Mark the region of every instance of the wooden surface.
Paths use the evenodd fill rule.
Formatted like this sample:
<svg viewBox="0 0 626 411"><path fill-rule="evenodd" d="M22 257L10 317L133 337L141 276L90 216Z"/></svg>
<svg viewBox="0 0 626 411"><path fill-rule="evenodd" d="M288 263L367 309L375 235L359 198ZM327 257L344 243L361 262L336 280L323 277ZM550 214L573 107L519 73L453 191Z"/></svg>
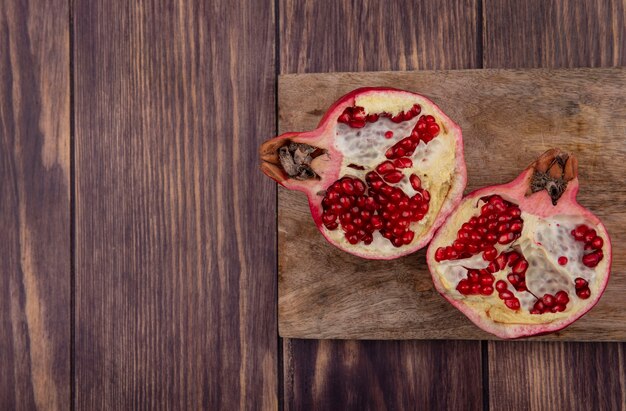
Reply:
<svg viewBox="0 0 626 411"><path fill-rule="evenodd" d="M623 181L623 159L626 155L626 70L616 69L513 70L479 70L439 72L394 72L291 75L280 77L279 105L280 131L306 130L315 128L326 108L342 95L356 88L369 85L392 86L422 93L438 104L463 129L468 178L467 192L486 186L508 182L545 150L555 146L575 153L579 159L581 187L578 200L600 217L611 235L614 253L611 283L598 305L582 319L563 331L542 338L547 339L570 340L626 341L626 222L626 186ZM431 281L423 250L418 254L391 261L369 261L349 255L327 243L311 222L306 196L281 188L279 198L279 332L282 337L361 339L491 339L495 337L479 329L437 293Z"/></svg>
<svg viewBox="0 0 626 411"><path fill-rule="evenodd" d="M74 10L76 191L76 410L178 409L277 409L277 375L275 221L275 186L258 172L256 146L275 130L275 94L273 2L242 3L229 1L138 4L121 1L76 1Z"/></svg>
<svg viewBox="0 0 626 411"><path fill-rule="evenodd" d="M624 65L624 0L434 1L316 1L279 0L248 3L152 0L140 3L75 0L63 2L0 0L0 255L3 260L0 317L0 409L341 409L567 409L625 409L624 344L450 341L354 341L277 339L275 187L257 171L257 144L276 133L276 73L448 69L495 67L563 67Z"/></svg>
<svg viewBox="0 0 626 411"><path fill-rule="evenodd" d="M309 2L294 0L282 0L278 11L280 24L279 49L281 74L311 72L480 68L482 56L476 45L482 35L480 0L455 1L447 0L375 2L369 0L358 2L328 0ZM442 341L379 341L373 344L365 341L326 341L322 343L299 339L283 339L283 388L284 408L288 410L329 409L370 409L374 410L397 409L432 409L431 404L465 404L462 409L480 409L485 401L480 369L475 360L481 357L481 343L476 341L449 343ZM346 365L356 361L349 353L359 353L359 362L366 362L368 358L383 358L386 366L377 365L357 374L348 374ZM332 387L339 394L332 397L336 404L333 408L327 389L316 397L309 396L314 385ZM323 367L312 367L311 358L333 358ZM440 373L433 375L431 367L406 367L416 363L433 363ZM449 366L439 367L444 358L455 358ZM371 396L368 390L370 386L377 387L377 393ZM468 370L472 379L457 370ZM359 397L365 398L360 404L355 403ZM413 404L404 403L404 399L412 400ZM446 354L439 356L432 355L438 352ZM360 375L350 379L346 375ZM376 398L378 402L366 400Z"/></svg>
<svg viewBox="0 0 626 411"><path fill-rule="evenodd" d="M69 409L70 401L71 312L70 231L70 139L69 26L67 1L0 1L0 308L0 410Z"/></svg>

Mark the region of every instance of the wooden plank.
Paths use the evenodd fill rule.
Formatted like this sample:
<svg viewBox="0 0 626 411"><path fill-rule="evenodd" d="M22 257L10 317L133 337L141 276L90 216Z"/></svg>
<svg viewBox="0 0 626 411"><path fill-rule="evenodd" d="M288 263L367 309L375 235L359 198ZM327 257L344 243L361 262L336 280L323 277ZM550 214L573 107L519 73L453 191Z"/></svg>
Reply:
<svg viewBox="0 0 626 411"><path fill-rule="evenodd" d="M384 2L370 1L353 2L328 0L307 2L290 0L280 0L280 73L332 72L357 71L479 68L482 63L477 46L480 29L477 22L477 0L451 1Z"/></svg>
<svg viewBox="0 0 626 411"><path fill-rule="evenodd" d="M547 410L561 409L568 410L615 410L626 409L626 359L624 351L624 344L610 343L563 343L529 342L499 343L489 342L488 354L489 362L489 385L490 409L496 410L503 409Z"/></svg>
<svg viewBox="0 0 626 411"><path fill-rule="evenodd" d="M620 159L626 154L626 108L626 97L622 91L626 86L626 69L543 70L478 70L439 72L394 72L294 75L282 76L279 88L281 131L313 129L324 111L335 99L354 88L374 84L418 91L433 99L463 129L468 178L468 192L477 188L510 181L542 152L554 146L575 152L580 161L581 185L579 200L603 220L614 241L613 278L600 303L582 319L564 331L541 338L564 340L626 341L626 313L623 296L626 292L626 233L626 215L622 205L626 200ZM415 255L391 261L368 261L349 255L326 243L311 221L305 196L281 189L279 199L279 333L283 336L303 338L409 339L414 338L491 339L496 337L479 330L457 310L443 300L434 289L425 263L423 250ZM521 137L526 144L512 151Z"/></svg>
<svg viewBox="0 0 626 411"><path fill-rule="evenodd" d="M75 0L76 152L76 337L76 409L274 409L278 406L275 250L275 186L258 171L257 147L275 128L274 6L271 0L245 3L227 1L161 2L93 1Z"/></svg>
<svg viewBox="0 0 626 411"><path fill-rule="evenodd" d="M0 324L0 410L70 409L70 252L70 152L69 25L67 1L23 1L1 0L0 5L0 258Z"/></svg>
<svg viewBox="0 0 626 411"><path fill-rule="evenodd" d="M484 67L554 67L617 66L626 64L625 42L624 2L620 0L578 2L569 0L546 2L537 0L522 2L486 0L484 4ZM555 408L576 410L597 409L626 409L626 397L624 344L534 343L517 343L489 342L489 404L491 409L521 409L546 410ZM616 287L615 275L608 287ZM613 237L614 245L624 236ZM618 266L614 266L613 273L618 272ZM581 188L586 192L588 184Z"/></svg>
<svg viewBox="0 0 626 411"><path fill-rule="evenodd" d="M477 20L478 4L475 0L451 1L385 2L366 1L356 2L327 0L309 2L281 0L279 4L279 39L280 73L293 73L339 71L477 68L481 63L477 42L481 28ZM467 409L479 409L482 403L482 383L454 370L465 370L474 377L481 374L480 364L474 360L480 357L481 348L479 343L472 341L447 344L441 341L402 342L326 341L319 343L294 339L283 339L285 409L351 409L350 405L363 405L362 409L402 409L398 404L409 404L408 409L429 409L428 404L447 404L450 393L439 388L441 380L454 387L459 395L452 401ZM367 364L368 357L376 357L377 361L359 369L366 369L368 374L354 373L349 366L320 365L328 368L315 369L309 365L316 358L332 358L334 362ZM450 364L441 370L443 374L433 374L430 367L415 367L411 365L431 363L435 351L450 359ZM396 384L376 384L377 393L372 395L368 390L372 381L384 381L388 379ZM308 393L316 386L320 394L312 398ZM287 127L286 118L280 118L280 128ZM310 230L311 224L302 224L302 230ZM396 370L406 371L397 378ZM377 401L368 403L368 398Z"/></svg>
<svg viewBox="0 0 626 411"><path fill-rule="evenodd" d="M484 0L483 13L484 28L483 61L485 68L547 68L608 67L626 65L626 30L625 11L626 5L623 0L594 0L581 2L574 0L544 1L540 0L531 0L520 2L504 0Z"/></svg>
<svg viewBox="0 0 626 411"><path fill-rule="evenodd" d="M285 410L415 410L482 410L480 369L482 355L469 355L468 342L456 341L437 342L425 341L361 341L305 340L285 339L285 355L287 359L285 366Z"/></svg>

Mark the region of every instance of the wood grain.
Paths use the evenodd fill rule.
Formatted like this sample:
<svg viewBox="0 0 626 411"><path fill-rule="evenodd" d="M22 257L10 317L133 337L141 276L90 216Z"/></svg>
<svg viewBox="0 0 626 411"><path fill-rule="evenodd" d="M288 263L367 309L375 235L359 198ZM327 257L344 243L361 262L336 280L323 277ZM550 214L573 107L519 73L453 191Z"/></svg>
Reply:
<svg viewBox="0 0 626 411"><path fill-rule="evenodd" d="M69 409L70 399L70 130L69 53L68 1L22 1L0 0L0 258L1 262L0 275L0 383L0 410L54 410Z"/></svg>
<svg viewBox="0 0 626 411"><path fill-rule="evenodd" d="M528 342L498 343L490 342L488 350L489 364L489 399L490 409L496 410L505 409L546 410L560 409L565 410L626 410L626 392L625 388L626 374L626 359L624 351L624 344L608 343L532 343Z"/></svg>
<svg viewBox="0 0 626 411"><path fill-rule="evenodd" d="M327 72L332 71L444 69L480 67L482 58L476 45L481 33L478 2L474 0L453 1L449 0L412 2L393 0L384 2L364 1L357 2L326 0L310 2L281 0L279 4L279 56L281 73ZM359 341L326 341L319 343L296 339L284 339L284 377L285 409L352 409L356 408L403 409L402 404L408 404L407 409L420 409L420 404L466 404L470 407L479 407L482 387L480 381L454 371L468 369L474 377L481 374L474 360L480 357L481 348L479 343L472 341L449 344L439 341L424 341L417 343L406 341L381 341L374 343ZM442 374L433 374L431 367L407 369L407 364L433 364L434 369L444 361L443 357L449 358L451 362L441 369ZM333 358L322 368L307 366L316 358ZM441 380L455 388L452 392L437 389ZM355 372L344 364L359 363L358 370L367 370L366 374ZM283 130L293 120L281 117L279 125ZM411 281L410 276L398 275L398 283ZM320 388L319 395L311 397L312 384ZM310 224L302 224L302 230L312 229ZM372 394L367 390L370 385L378 390ZM378 358L376 362L368 363L368 358ZM433 357L434 352L446 354ZM414 398L416 406L409 404Z"/></svg>
<svg viewBox="0 0 626 411"><path fill-rule="evenodd" d="M626 64L626 4L623 0L595 0L587 1L565 0L552 1L532 0L524 1L484 0L483 11L484 19L483 64L484 68L553 68L604 67L621 66Z"/></svg>
<svg viewBox="0 0 626 411"><path fill-rule="evenodd" d="M396 0L382 2L372 1L362 1L356 2L327 0L310 2L290 0L280 0L280 73L398 70L479 68L482 62L476 46L480 31L477 17L478 9L476 0L454 1L450 0L409 2Z"/></svg>
<svg viewBox="0 0 626 411"><path fill-rule="evenodd" d="M286 357L285 370L285 410L477 410L482 409L481 355L469 355L468 342L454 341L441 342L423 341L363 341L303 340L285 339L284 353Z"/></svg>
<svg viewBox="0 0 626 411"><path fill-rule="evenodd" d="M76 114L76 409L275 409L278 405L275 250L275 187L258 171L257 146L275 127L274 5L270 0L247 3L224 1L171 2L159 1L140 2L76 0L74 14Z"/></svg>
<svg viewBox="0 0 626 411"><path fill-rule="evenodd" d="M626 61L625 3L620 0L602 0L581 2L566 0L547 2L536 0L517 2L485 0L483 10L484 31L483 58L484 67L604 67L624 65ZM488 345L489 359L489 404L491 409L582 409L626 409L626 385L624 375L624 351L626 344L534 343L510 342L506 343L489 341ZM615 275L608 286L615 287ZM586 193L589 187L586 183L581 189Z"/></svg>
<svg viewBox="0 0 626 411"><path fill-rule="evenodd" d="M622 205L626 199L621 158L626 155L626 144L623 139L626 129L626 97L622 92L626 84L626 69L604 69L507 71L501 70L480 70L437 72L398 72L292 75L281 77L279 89L281 131L313 129L325 109L338 97L355 88L371 84L396 87L420 92L431 98L462 127L468 171L468 192L477 188L509 181L546 149L555 146L574 152L580 160L581 190L579 201L592 210L604 221L614 241L613 278L600 303L582 319L563 331L543 338L566 340L626 340L626 312L623 298L626 290L626 215ZM297 193L280 190L279 202L279 333L283 336L306 338L409 339L413 338L494 339L474 326L459 312L441 298L434 289L425 263L423 250L415 255L387 262L373 262L348 255L326 243L311 222L306 199Z"/></svg>

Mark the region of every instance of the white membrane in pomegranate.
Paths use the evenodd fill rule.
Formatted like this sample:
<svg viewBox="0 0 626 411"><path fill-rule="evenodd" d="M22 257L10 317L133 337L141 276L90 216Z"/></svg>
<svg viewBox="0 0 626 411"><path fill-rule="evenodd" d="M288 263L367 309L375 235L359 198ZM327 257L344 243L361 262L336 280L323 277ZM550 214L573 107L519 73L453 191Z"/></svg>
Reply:
<svg viewBox="0 0 626 411"><path fill-rule="evenodd" d="M484 188L467 196L439 230L428 249L427 259L436 288L443 296L481 328L502 338L514 338L551 332L562 329L580 317L595 305L604 291L609 277L611 258L611 248L608 233L598 218L575 201L578 190L577 163L574 157L556 148L545 153L515 180L509 184Z"/></svg>

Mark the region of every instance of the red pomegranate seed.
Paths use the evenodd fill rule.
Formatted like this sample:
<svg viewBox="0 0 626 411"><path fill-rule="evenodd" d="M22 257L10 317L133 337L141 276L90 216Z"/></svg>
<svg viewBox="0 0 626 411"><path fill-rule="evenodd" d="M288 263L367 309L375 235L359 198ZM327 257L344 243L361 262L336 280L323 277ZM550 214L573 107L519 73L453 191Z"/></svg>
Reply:
<svg viewBox="0 0 626 411"><path fill-rule="evenodd" d="M435 252L435 260L438 262L442 261L445 257L446 253L444 248L443 247L439 247Z"/></svg>
<svg viewBox="0 0 626 411"><path fill-rule="evenodd" d="M596 236L597 235L595 230L594 229L590 229L590 230L586 232L583 238L584 241L587 242L591 242Z"/></svg>
<svg viewBox="0 0 626 411"><path fill-rule="evenodd" d="M384 137L388 139L392 138L394 133L392 132L394 131L387 131L386 133L385 131Z"/></svg>
<svg viewBox="0 0 626 411"><path fill-rule="evenodd" d="M413 163L411 159L407 158L398 158L393 161L394 166L398 168L408 168L413 166Z"/></svg>
<svg viewBox="0 0 626 411"><path fill-rule="evenodd" d="M372 243L373 241L373 237L371 233L367 233L362 239L365 245L368 245Z"/></svg>
<svg viewBox="0 0 626 411"><path fill-rule="evenodd" d="M521 259L513 266L512 271L513 273L518 274L525 272L528 267L528 263L525 259Z"/></svg>
<svg viewBox="0 0 626 411"><path fill-rule="evenodd" d="M513 310L518 310L520 307L520 303L518 299L516 298L512 298L504 301L505 305L509 308Z"/></svg>
<svg viewBox="0 0 626 411"><path fill-rule="evenodd" d="M554 305L555 301L554 296L553 296L549 294L545 294L542 299L543 304L547 307L551 307Z"/></svg>
<svg viewBox="0 0 626 411"><path fill-rule="evenodd" d="M358 235L350 233L346 233L346 238L350 244L354 245L358 243L359 241Z"/></svg>
<svg viewBox="0 0 626 411"><path fill-rule="evenodd" d="M591 245L596 249L601 249L603 246L603 240L601 237L597 236L593 239L592 238Z"/></svg>
<svg viewBox="0 0 626 411"><path fill-rule="evenodd" d="M421 184L421 180L417 175L413 174L412 173L409 179L410 183L414 190L418 190L420 188Z"/></svg>
<svg viewBox="0 0 626 411"><path fill-rule="evenodd" d="M515 238L513 233L507 233L500 235L498 238L498 243L501 244L507 244L513 241Z"/></svg>
<svg viewBox="0 0 626 411"><path fill-rule="evenodd" d="M514 298L514 295L509 291L505 289L504 291L500 291L499 294L499 298L506 300L513 298Z"/></svg>
<svg viewBox="0 0 626 411"><path fill-rule="evenodd" d="M412 231L408 231L402 236L402 240L404 244L409 244L413 241L415 233Z"/></svg>
<svg viewBox="0 0 626 411"><path fill-rule="evenodd" d="M490 246L483 252L482 256L484 260L489 261L493 261L497 256L497 251L494 247Z"/></svg>
<svg viewBox="0 0 626 411"><path fill-rule="evenodd" d="M456 288L461 294L466 295L470 294L471 289L470 286L469 281L466 279L462 279L458 284Z"/></svg>
<svg viewBox="0 0 626 411"><path fill-rule="evenodd" d="M555 296L555 300L557 304L566 305L569 301L568 293L562 290L558 292L557 292Z"/></svg>
<svg viewBox="0 0 626 411"><path fill-rule="evenodd" d="M495 285L496 290L500 292L507 290L507 286L505 282L502 280L498 280Z"/></svg>
<svg viewBox="0 0 626 411"><path fill-rule="evenodd" d="M384 161L384 162L380 164L376 167L376 171L380 174L385 174L395 170L395 168L394 164L390 161Z"/></svg>
<svg viewBox="0 0 626 411"><path fill-rule="evenodd" d="M492 286L488 285L482 287L480 293L483 295L490 295L493 293L494 289Z"/></svg>
<svg viewBox="0 0 626 411"><path fill-rule="evenodd" d="M602 260L603 256L602 250L598 250L583 256L582 261L585 266L592 268L598 265L598 263Z"/></svg>
<svg viewBox="0 0 626 411"><path fill-rule="evenodd" d="M580 289L584 288L588 286L588 282L584 279L580 277L579 277L575 279L575 287L576 289Z"/></svg>
<svg viewBox="0 0 626 411"><path fill-rule="evenodd" d="M479 279L480 283L484 286L488 285L492 285L495 279L493 275L489 274L481 274Z"/></svg>
<svg viewBox="0 0 626 411"><path fill-rule="evenodd" d="M478 271L473 269L469 270L468 271L467 277L471 283L478 283L480 278L480 275Z"/></svg>
<svg viewBox="0 0 626 411"><path fill-rule="evenodd" d="M568 258L564 256L560 256L558 259L558 264L564 266L562 265L566 265L568 261Z"/></svg>
<svg viewBox="0 0 626 411"><path fill-rule="evenodd" d="M584 237L586 233L589 229L586 225L581 225L577 227L571 232L571 233L576 240L583 240Z"/></svg>
<svg viewBox="0 0 626 411"><path fill-rule="evenodd" d="M395 170L397 171L392 171L384 175L383 178L386 181L390 183L397 183L402 180L404 176L402 172Z"/></svg>
<svg viewBox="0 0 626 411"><path fill-rule="evenodd" d="M588 288L583 288L575 291L578 297L582 299L586 299L590 297L590 289Z"/></svg>

